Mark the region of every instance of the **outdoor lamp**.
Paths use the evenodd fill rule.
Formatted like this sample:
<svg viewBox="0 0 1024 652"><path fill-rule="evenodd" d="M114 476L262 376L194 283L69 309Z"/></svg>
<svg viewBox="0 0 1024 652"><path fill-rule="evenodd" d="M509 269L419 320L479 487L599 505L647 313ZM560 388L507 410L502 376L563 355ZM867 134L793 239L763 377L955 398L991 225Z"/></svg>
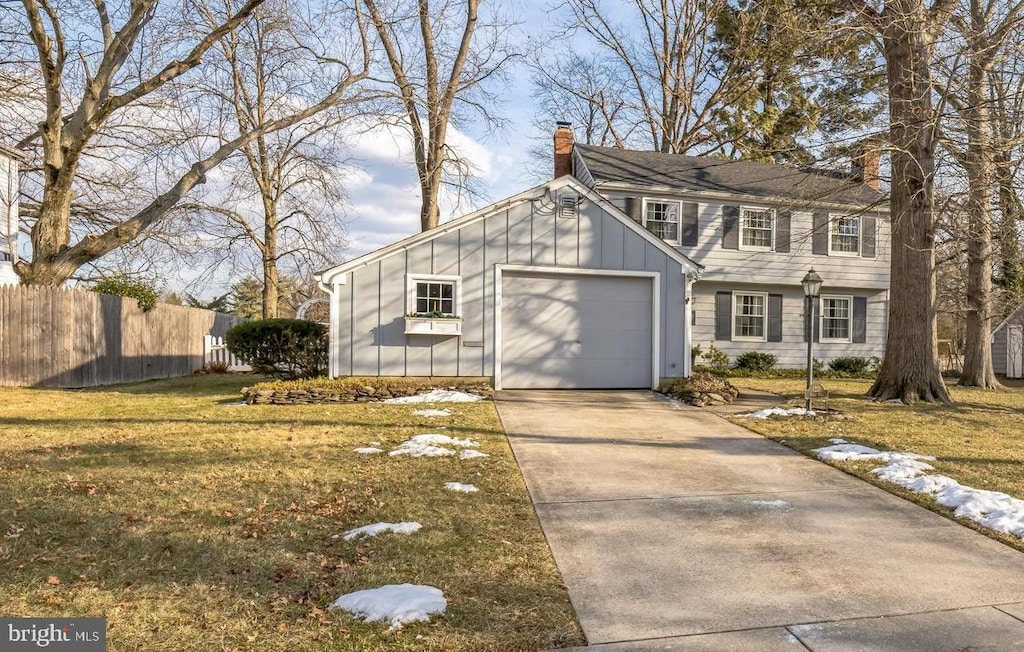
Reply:
<svg viewBox="0 0 1024 652"><path fill-rule="evenodd" d="M806 407L808 411L812 410L813 356L813 342L814 308L822 286L823 280L812 267L801 281L806 301L806 313L807 356Z"/></svg>

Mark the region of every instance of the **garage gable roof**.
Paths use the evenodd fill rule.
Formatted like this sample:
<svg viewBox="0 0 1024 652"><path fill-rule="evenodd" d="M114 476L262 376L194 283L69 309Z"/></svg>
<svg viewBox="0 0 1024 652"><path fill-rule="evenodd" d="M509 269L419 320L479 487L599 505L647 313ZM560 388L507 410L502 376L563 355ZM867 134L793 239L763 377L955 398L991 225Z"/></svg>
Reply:
<svg viewBox="0 0 1024 652"><path fill-rule="evenodd" d="M1024 321L1024 302L1015 309L991 332L993 336L1012 322L1015 323Z"/></svg>
<svg viewBox="0 0 1024 652"><path fill-rule="evenodd" d="M568 175L535 187L427 231L419 233L354 259L319 272L316 277L321 284L328 285L338 276L357 268L368 265L489 217L494 214L518 204L539 199L564 188L570 188L582 197L598 206L648 242L656 246L671 259L679 263L686 271L699 277L705 268L669 245L632 219L612 203L571 176Z"/></svg>

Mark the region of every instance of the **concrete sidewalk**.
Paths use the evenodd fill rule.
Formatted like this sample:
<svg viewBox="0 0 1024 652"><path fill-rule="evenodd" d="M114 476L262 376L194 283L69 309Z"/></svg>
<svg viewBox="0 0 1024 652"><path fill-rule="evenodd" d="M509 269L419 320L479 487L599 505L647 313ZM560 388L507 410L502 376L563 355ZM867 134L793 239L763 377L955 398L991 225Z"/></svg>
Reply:
<svg viewBox="0 0 1024 652"><path fill-rule="evenodd" d="M650 392L500 391L497 407L587 639L593 649L612 651L659 650L827 650L1024 650L1024 555L931 512L785 448L700 409L671 404Z"/></svg>

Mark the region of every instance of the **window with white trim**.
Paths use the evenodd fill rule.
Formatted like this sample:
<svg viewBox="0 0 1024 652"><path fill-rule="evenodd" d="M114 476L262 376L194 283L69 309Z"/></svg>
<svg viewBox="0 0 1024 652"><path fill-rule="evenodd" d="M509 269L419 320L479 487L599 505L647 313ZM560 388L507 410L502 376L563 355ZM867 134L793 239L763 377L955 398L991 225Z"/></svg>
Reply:
<svg viewBox="0 0 1024 652"><path fill-rule="evenodd" d="M859 217L853 216L831 217L830 223L829 254L857 256L860 252L860 245L861 221Z"/></svg>
<svg viewBox="0 0 1024 652"><path fill-rule="evenodd" d="M643 225L656 236L670 243L678 244L679 236L680 202L674 201L644 199L643 218Z"/></svg>
<svg viewBox="0 0 1024 652"><path fill-rule="evenodd" d="M407 313L411 316L436 317L443 318L460 316L460 302L461 278L457 276L437 275L408 275L407 280Z"/></svg>
<svg viewBox="0 0 1024 652"><path fill-rule="evenodd" d="M773 245L775 209L765 209L743 208L740 217L740 244L742 248L771 250Z"/></svg>
<svg viewBox="0 0 1024 652"><path fill-rule="evenodd" d="M767 293L733 293L733 326L732 339L738 341L766 341L767 301Z"/></svg>
<svg viewBox="0 0 1024 652"><path fill-rule="evenodd" d="M852 330L852 297L822 296L820 308L820 341L825 342L850 342Z"/></svg>

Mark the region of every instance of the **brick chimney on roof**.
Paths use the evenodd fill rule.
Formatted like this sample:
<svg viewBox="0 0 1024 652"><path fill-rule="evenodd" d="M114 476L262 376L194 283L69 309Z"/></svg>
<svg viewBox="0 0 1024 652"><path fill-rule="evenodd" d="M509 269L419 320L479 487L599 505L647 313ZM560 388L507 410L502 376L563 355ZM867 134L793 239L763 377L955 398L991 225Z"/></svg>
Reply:
<svg viewBox="0 0 1024 652"><path fill-rule="evenodd" d="M879 191L879 174L880 152L879 146L875 143L863 142L854 151L851 156L851 174L854 179L874 190Z"/></svg>
<svg viewBox="0 0 1024 652"><path fill-rule="evenodd" d="M556 129L553 136L554 148L554 178L556 179L566 175L572 174L572 153L574 142L574 136L570 122L562 121L556 122Z"/></svg>

